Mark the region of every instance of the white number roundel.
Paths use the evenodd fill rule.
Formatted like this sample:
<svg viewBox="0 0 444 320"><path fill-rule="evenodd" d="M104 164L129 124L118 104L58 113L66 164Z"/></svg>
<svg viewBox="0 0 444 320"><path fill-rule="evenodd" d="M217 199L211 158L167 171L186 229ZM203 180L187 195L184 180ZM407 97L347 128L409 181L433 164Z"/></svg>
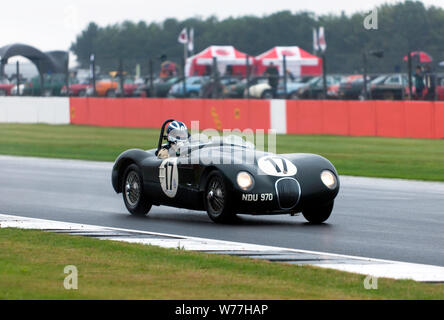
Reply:
<svg viewBox="0 0 444 320"><path fill-rule="evenodd" d="M179 182L178 175L177 158L166 158L161 164L159 168L159 178L161 186L163 191L168 197L173 198L176 196Z"/></svg>
<svg viewBox="0 0 444 320"><path fill-rule="evenodd" d="M264 174L274 176L286 177L287 176L294 176L297 172L297 168L292 162L285 158L279 156L273 155L269 155L271 156L267 156L261 157L258 161L258 165L260 170L258 174Z"/></svg>

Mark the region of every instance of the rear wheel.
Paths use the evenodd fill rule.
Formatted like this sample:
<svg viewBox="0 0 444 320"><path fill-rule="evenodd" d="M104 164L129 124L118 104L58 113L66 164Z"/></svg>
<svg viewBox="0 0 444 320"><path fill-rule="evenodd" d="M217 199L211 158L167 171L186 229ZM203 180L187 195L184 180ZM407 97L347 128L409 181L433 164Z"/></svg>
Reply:
<svg viewBox="0 0 444 320"><path fill-rule="evenodd" d="M126 207L131 214L139 216L143 216L147 215L151 208L152 204L144 193L143 184L143 179L141 174L140 169L137 165L133 164L126 168L123 176L122 183L122 189L123 199Z"/></svg>
<svg viewBox="0 0 444 320"><path fill-rule="evenodd" d="M320 224L326 221L330 216L334 206L334 201L331 202L323 205L312 207L304 208L303 212L302 212L306 220L312 224Z"/></svg>
<svg viewBox="0 0 444 320"><path fill-rule="evenodd" d="M227 186L226 180L221 173L217 171L214 171L209 174L205 190L205 200L204 198L205 205L208 215L214 222L219 223L225 223L231 221L235 216L231 206L231 194Z"/></svg>

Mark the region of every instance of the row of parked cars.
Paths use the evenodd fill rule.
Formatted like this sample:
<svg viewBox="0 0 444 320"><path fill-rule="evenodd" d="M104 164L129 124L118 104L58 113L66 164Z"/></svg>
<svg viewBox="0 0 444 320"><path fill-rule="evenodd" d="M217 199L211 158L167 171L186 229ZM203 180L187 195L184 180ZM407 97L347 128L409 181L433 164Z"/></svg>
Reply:
<svg viewBox="0 0 444 320"><path fill-rule="evenodd" d="M124 79L122 89L119 78L107 77L97 78L95 95L101 97L114 97L118 96L133 97L214 98L246 98L269 99L273 98L296 99L320 99L324 97L323 78L319 76L315 77L305 77L297 79L279 79L277 88L273 89L270 85L268 77L255 77L247 80L229 76L221 77L217 79L207 76L198 77L194 76L185 78L185 85L182 77L158 78L152 81L148 79ZM65 75L46 75L42 87L40 77L36 77L26 82L21 79L18 93L15 80L0 79L0 96L11 95L58 96L91 96L95 94L89 79L70 79L70 84L67 88ZM401 100L409 95L407 74L394 74L372 75L367 77L367 99ZM363 75L346 75L332 74L326 76L327 90L327 99L365 99L365 92ZM444 100L444 75L438 75L437 82L436 96L438 100Z"/></svg>
<svg viewBox="0 0 444 320"><path fill-rule="evenodd" d="M398 74L387 74L367 76L366 82L367 90L365 90L363 75L326 75L326 82L327 86L326 99L332 99L359 100L369 99L380 100L402 100L409 96L409 83L407 74L396 73ZM295 99L319 99L324 98L323 77L313 77L299 80L299 81L286 81L286 91L284 81L280 80L275 94L278 98ZM272 90L267 79L258 78L250 85L249 92L250 97L261 98L270 98ZM437 75L436 98L439 100L444 100L444 75ZM414 79L412 79L412 93L415 94Z"/></svg>

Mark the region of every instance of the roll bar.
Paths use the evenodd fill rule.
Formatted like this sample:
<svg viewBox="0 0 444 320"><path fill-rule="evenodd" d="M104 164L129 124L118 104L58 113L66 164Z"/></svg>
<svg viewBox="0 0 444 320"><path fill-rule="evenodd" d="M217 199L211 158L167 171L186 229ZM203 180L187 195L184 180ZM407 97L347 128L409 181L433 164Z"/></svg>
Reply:
<svg viewBox="0 0 444 320"><path fill-rule="evenodd" d="M159 135L158 146L156 152L155 151L156 157L162 146L163 137L164 138L166 138L165 134L164 136L165 127L171 122L176 121L173 119L167 119L163 124L161 128L160 137Z"/></svg>

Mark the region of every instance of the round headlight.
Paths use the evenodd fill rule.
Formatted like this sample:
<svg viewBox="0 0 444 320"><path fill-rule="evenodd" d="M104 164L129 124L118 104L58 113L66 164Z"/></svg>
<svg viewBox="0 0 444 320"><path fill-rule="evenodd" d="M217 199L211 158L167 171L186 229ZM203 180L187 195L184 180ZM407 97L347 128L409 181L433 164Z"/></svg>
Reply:
<svg viewBox="0 0 444 320"><path fill-rule="evenodd" d="M239 172L237 176L237 183L241 189L246 190L250 189L253 185L254 181L252 176L248 173L243 171L244 172Z"/></svg>
<svg viewBox="0 0 444 320"><path fill-rule="evenodd" d="M330 171L328 170L324 170L321 174L321 179L325 186L326 186L330 189L332 189L332 190L336 188L337 184L336 176Z"/></svg>

